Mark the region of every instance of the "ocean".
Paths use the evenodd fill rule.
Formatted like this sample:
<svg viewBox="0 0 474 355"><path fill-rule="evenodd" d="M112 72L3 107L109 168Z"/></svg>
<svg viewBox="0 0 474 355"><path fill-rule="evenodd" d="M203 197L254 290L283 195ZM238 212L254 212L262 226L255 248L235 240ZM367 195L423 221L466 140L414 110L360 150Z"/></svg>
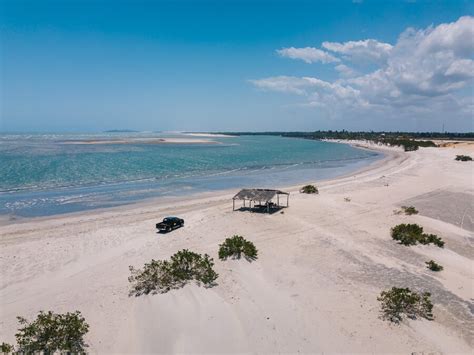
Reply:
<svg viewBox="0 0 474 355"><path fill-rule="evenodd" d="M150 144L134 140L156 138L194 138L187 135L156 133L106 133L98 134L0 134L0 215L30 217L45 216L120 205L161 196L178 196L202 192L249 187L268 188L278 187L330 178L356 170L382 157L380 153L355 148L345 144L272 136L206 137L219 144ZM128 144L66 144L86 140L102 141L114 139L129 140Z"/></svg>

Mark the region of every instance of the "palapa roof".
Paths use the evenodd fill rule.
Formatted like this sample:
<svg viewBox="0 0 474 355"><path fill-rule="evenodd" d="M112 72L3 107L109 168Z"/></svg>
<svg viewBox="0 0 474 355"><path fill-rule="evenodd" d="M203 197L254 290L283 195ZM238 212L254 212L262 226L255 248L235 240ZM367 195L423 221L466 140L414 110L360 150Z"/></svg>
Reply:
<svg viewBox="0 0 474 355"><path fill-rule="evenodd" d="M278 190L268 189L243 189L233 197L233 199L259 201L263 201L267 202L273 199L275 196L280 194L289 195L289 193Z"/></svg>

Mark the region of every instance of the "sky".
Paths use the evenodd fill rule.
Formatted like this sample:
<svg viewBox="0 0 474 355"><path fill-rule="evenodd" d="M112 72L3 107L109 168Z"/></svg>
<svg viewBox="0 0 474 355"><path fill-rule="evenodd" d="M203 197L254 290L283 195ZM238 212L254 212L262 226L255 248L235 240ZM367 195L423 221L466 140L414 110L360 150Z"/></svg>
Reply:
<svg viewBox="0 0 474 355"><path fill-rule="evenodd" d="M474 23L474 1L371 0L310 1L256 0L185 1L99 0L0 0L0 132L92 132L115 129L130 129L144 131L308 131L332 129L390 131L473 131Z"/></svg>

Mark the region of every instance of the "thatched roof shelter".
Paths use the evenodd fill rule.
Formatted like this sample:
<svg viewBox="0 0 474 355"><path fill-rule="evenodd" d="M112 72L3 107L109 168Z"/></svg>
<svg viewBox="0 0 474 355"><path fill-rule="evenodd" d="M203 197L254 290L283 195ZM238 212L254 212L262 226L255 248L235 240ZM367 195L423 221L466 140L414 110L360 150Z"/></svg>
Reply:
<svg viewBox="0 0 474 355"><path fill-rule="evenodd" d="M261 209L264 208L268 213L272 209L279 209L283 207L288 207L289 203L289 193L283 191L271 189L243 189L233 197L233 210L235 210L235 200L242 200L244 209L246 206L246 201L250 202L249 203L249 208L252 209L252 203L254 204L253 208ZM286 206L280 206L280 195L286 195ZM276 202L274 200L276 196Z"/></svg>

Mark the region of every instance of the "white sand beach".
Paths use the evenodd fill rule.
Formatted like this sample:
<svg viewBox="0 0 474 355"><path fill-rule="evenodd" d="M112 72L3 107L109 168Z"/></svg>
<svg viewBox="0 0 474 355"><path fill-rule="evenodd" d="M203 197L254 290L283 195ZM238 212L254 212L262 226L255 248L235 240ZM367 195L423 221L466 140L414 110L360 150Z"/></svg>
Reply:
<svg viewBox="0 0 474 355"><path fill-rule="evenodd" d="M328 181L313 181L319 187L320 195L301 195L296 187L290 187L290 207L272 215L232 211L232 191L175 199L164 199L116 208L46 218L28 219L0 226L0 266L1 270L0 299L0 341L13 342L18 325L17 316L33 319L40 310L63 312L80 310L91 327L86 339L91 353L439 353L472 353L474 349L474 272L473 163L454 161L455 154L473 154L472 146L460 145L443 148L427 148L408 153L395 149L384 150L388 157L359 172ZM209 289L192 284L164 294L129 297L129 265L139 267L153 259L166 258L184 248L214 257L218 285ZM378 294L393 286L432 292L434 320L405 320L399 326L380 319ZM431 245L401 246L390 238L390 228L400 223L419 223L427 232L439 235L446 243L443 249ZM259 258L251 263L244 260L220 261L217 257L218 245L233 234L239 234L254 242L259 252ZM156 234L155 223L168 215L177 215L186 220L186 226L166 235ZM407 216L393 213L403 205L413 205L421 212L417 215ZM435 273L426 268L425 261L435 260L444 266L443 272Z"/></svg>

